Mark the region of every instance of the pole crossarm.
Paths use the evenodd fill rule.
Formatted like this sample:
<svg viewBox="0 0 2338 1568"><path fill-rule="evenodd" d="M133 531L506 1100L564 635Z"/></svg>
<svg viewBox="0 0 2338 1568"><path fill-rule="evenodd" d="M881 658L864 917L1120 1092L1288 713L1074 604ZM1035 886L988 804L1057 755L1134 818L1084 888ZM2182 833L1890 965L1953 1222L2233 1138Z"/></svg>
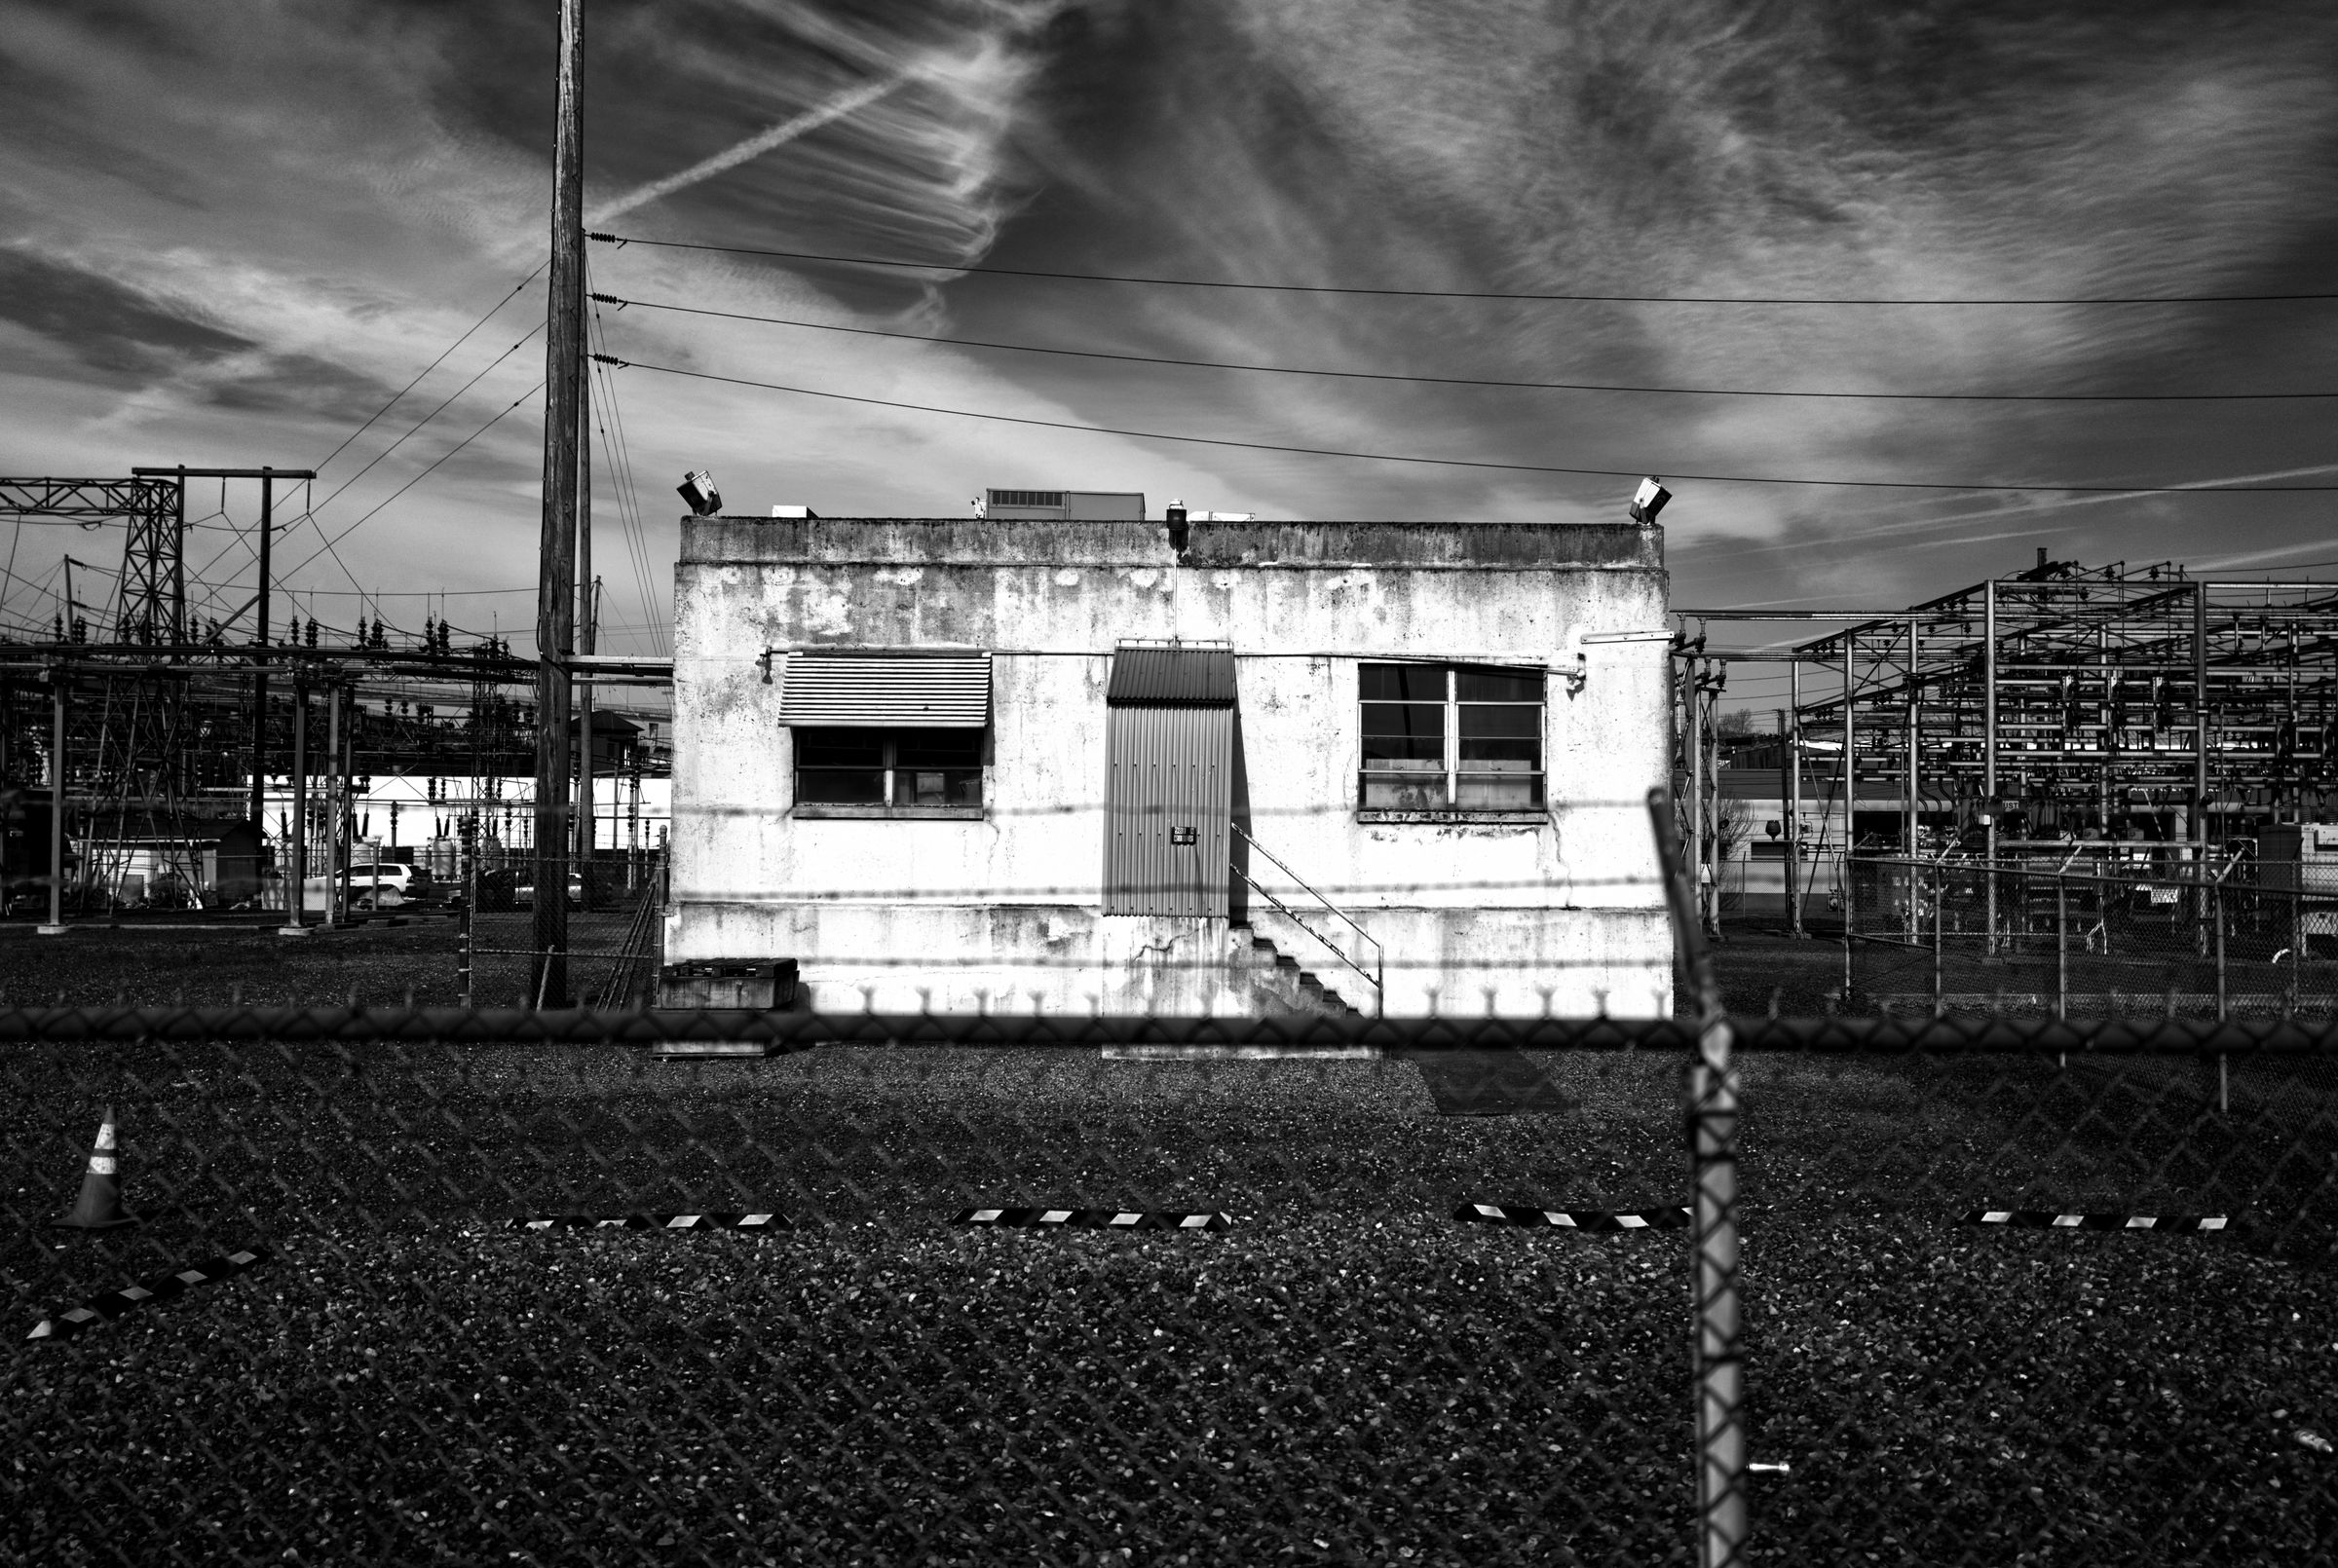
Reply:
<svg viewBox="0 0 2338 1568"><path fill-rule="evenodd" d="M151 476L313 480L316 476L315 470L290 468L257 467L132 467L132 473L136 476Z"/></svg>
<svg viewBox="0 0 2338 1568"><path fill-rule="evenodd" d="M56 667L109 673L170 671L187 675L201 673L205 662L245 671L256 663L338 672L333 678L409 678L423 681L522 683L535 680L539 661L510 656L469 653L440 654L405 650L286 647L199 643L172 644L16 642L0 637L0 669L32 670ZM652 668L641 673L646 680L659 672Z"/></svg>

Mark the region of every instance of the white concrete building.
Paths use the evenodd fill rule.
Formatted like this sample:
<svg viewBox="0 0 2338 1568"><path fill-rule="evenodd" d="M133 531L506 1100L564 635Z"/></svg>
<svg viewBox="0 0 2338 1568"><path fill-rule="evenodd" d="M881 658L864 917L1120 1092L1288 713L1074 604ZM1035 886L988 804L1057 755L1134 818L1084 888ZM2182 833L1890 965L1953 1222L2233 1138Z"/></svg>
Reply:
<svg viewBox="0 0 2338 1568"><path fill-rule="evenodd" d="M1644 800L1668 762L1666 583L1659 528L1441 523L1179 523L1126 520L685 518L676 590L673 851L667 963L795 960L812 1005L825 1010L1139 1011L1246 1015L1294 1010L1652 1015L1670 1010L1671 945Z"/></svg>

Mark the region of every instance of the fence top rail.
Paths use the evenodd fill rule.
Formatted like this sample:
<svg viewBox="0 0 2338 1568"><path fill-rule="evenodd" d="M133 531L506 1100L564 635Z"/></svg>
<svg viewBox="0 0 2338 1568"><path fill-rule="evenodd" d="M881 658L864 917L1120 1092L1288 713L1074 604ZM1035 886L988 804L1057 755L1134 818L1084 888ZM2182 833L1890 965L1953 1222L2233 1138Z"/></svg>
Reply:
<svg viewBox="0 0 2338 1568"><path fill-rule="evenodd" d="M0 1045L254 1043L365 1046L542 1044L645 1046L672 1042L755 1042L784 1052L825 1045L943 1045L1085 1049L1129 1044L1376 1048L1388 1054L1468 1050L1535 1049L1691 1051L1698 1035L1693 1021L1669 1019L1444 1017L1374 1019L1295 1015L1266 1018L646 1010L401 1008L0 1008ZM1738 1047L1754 1051L2143 1055L2184 1056L2227 1051L2338 1057L2338 1022L2298 1019L2211 1020L2175 1018L2078 1019L1952 1016L1943 1018L1746 1018L1732 1020Z"/></svg>

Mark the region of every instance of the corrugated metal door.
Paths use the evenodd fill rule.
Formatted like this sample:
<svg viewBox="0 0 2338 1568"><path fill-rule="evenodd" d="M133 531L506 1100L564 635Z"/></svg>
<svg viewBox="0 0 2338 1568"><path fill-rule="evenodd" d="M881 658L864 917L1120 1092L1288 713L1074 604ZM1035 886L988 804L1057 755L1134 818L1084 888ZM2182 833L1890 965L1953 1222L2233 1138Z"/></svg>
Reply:
<svg viewBox="0 0 2338 1568"><path fill-rule="evenodd" d="M1233 709L1229 706L1114 706L1109 709L1104 914L1226 917L1228 907Z"/></svg>

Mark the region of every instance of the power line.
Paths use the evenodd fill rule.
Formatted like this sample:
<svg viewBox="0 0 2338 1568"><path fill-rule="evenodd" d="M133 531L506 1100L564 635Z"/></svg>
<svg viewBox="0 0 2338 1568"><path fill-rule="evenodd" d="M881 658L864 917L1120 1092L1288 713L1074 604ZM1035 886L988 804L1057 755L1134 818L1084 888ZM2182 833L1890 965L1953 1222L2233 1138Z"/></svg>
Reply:
<svg viewBox="0 0 2338 1568"><path fill-rule="evenodd" d="M652 651L670 653L670 637L661 627L660 601L655 586L658 577L648 541L629 445L617 392L615 371L599 360L586 361L602 391L599 406L607 418L596 422L604 451L621 479L621 519L624 524L624 537L646 616L653 624ZM603 352L607 349L605 323L597 308L590 313L588 326Z"/></svg>
<svg viewBox="0 0 2338 1568"><path fill-rule="evenodd" d="M671 629L665 610L669 600L658 591L659 573L648 538L646 520L641 507L629 437L618 399L615 372L606 366L598 366L606 393L608 421L602 432L605 449L613 435L618 460L625 476L625 490L629 503L630 524L627 535L646 616L653 624L652 651L661 653L671 653Z"/></svg>
<svg viewBox="0 0 2338 1568"><path fill-rule="evenodd" d="M424 379L474 334L549 266L548 259L540 265L504 296L411 381L355 430L324 460L311 467L319 471L351 445Z"/></svg>
<svg viewBox="0 0 2338 1568"><path fill-rule="evenodd" d="M540 322L418 421L395 441L311 508L311 512L329 504L360 479L375 466L392 454L513 354L545 329Z"/></svg>
<svg viewBox="0 0 2338 1568"><path fill-rule="evenodd" d="M997 267L949 262L930 262L667 241L591 232L585 238L602 243L761 256L856 266L1062 280L1248 291L1405 298L1641 304L1744 305L1836 307L2082 306L2320 301L2338 299L2338 292L2052 297L1936 297L1914 298L1720 295L1650 295L1530 291L1437 290L1200 280Z"/></svg>
<svg viewBox="0 0 2338 1568"><path fill-rule="evenodd" d="M624 360L598 354L593 357L621 368L638 368L698 380L873 406L1136 439L1376 462L1505 471L1632 478L1653 470L1643 467L1588 467L1491 462L1311 447L1097 426L991 413L854 395ZM1867 489L2029 493L2168 494L2246 494L2323 493L2338 491L2338 485L2259 486L2211 483L2189 485L2112 485L1884 480L1685 472L1667 467L1662 470L1671 479L1702 482Z"/></svg>
<svg viewBox="0 0 2338 1568"><path fill-rule="evenodd" d="M298 593L305 597L359 597L367 599L407 598L434 599L448 597L529 595L539 591L535 585L506 588L468 590L432 589L398 590L345 589L339 590L305 588L283 590ZM233 587L233 583L207 584L207 586Z"/></svg>
<svg viewBox="0 0 2338 1568"><path fill-rule="evenodd" d="M604 462L617 482L619 519L628 566L647 614L652 602L644 554L637 540L640 532L637 496L630 464L616 433L622 430L618 409L614 372L597 360L584 361L596 390L591 407L594 432L598 434ZM586 317L586 331L601 350L606 348L605 326L597 309Z"/></svg>
<svg viewBox="0 0 2338 1568"><path fill-rule="evenodd" d="M608 304L795 328L975 349L1153 365L1319 378L1477 388L1640 394L1809 399L2042 403L2187 402L2326 399L2338 396L2330 392L2171 393L2019 393L1865 392L1737 389L1530 381L1267 365L1050 347L860 327L623 298L596 293L591 298Z"/></svg>
<svg viewBox="0 0 2338 1568"><path fill-rule="evenodd" d="M286 579L332 548L333 544L362 525L445 463L465 449L545 388L542 381L483 424L469 436L435 460L367 512L325 540L323 546L282 574L282 578Z"/></svg>

